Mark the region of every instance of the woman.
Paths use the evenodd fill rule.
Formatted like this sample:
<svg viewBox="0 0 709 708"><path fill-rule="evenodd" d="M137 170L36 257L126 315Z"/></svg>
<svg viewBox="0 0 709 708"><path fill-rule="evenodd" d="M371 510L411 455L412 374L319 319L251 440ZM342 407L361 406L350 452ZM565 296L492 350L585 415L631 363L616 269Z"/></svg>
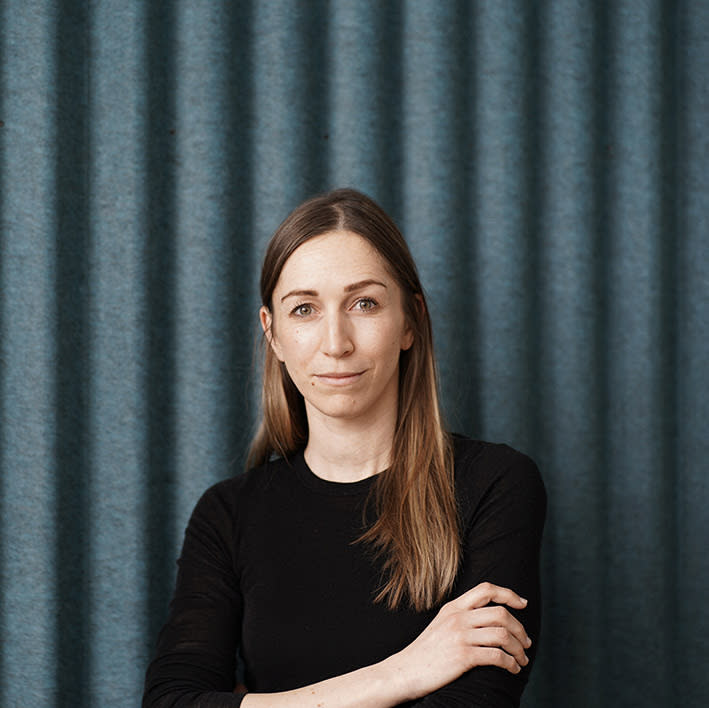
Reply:
<svg viewBox="0 0 709 708"><path fill-rule="evenodd" d="M263 419L251 447L248 472L213 486L199 501L187 528L170 615L160 636L157 657L148 670L144 706L385 708L411 701L417 706L516 706L527 678L539 628L539 552L546 498L537 469L529 459L507 447L445 434L440 421L429 315L413 259L395 224L372 200L354 190L338 190L303 203L282 223L268 246L262 273L260 321L267 341L263 380ZM237 649L243 658L245 686L233 692Z"/></svg>

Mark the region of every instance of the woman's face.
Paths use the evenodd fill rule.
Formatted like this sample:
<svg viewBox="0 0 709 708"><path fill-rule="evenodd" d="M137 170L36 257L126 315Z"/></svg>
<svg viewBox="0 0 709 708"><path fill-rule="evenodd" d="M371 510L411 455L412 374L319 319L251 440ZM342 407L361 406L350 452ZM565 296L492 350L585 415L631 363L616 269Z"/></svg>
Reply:
<svg viewBox="0 0 709 708"><path fill-rule="evenodd" d="M400 352L411 347L413 335L405 319L400 288L387 269L383 257L363 238L349 231L335 231L310 239L295 250L284 265L272 297L272 313L265 307L260 310L261 322L275 354L285 365L293 382L304 397L309 421L315 416L372 421L388 415L396 415Z"/></svg>

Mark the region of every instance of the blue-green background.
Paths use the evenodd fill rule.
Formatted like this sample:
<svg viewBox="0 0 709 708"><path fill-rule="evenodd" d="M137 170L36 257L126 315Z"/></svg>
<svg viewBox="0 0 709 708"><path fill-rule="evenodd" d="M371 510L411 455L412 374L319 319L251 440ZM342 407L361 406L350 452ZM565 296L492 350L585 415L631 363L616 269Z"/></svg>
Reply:
<svg viewBox="0 0 709 708"><path fill-rule="evenodd" d="M487 0L140 1L0 0L0 706L137 706L143 674L168 599L184 523L203 488L239 469L255 415L254 358L259 260L269 235L290 209L313 192L347 184L368 192L395 217L409 240L430 297L447 419L454 430L514 445L537 459L551 500L543 557L544 633L525 707L706 706L709 620L709 3L705 0Z"/></svg>

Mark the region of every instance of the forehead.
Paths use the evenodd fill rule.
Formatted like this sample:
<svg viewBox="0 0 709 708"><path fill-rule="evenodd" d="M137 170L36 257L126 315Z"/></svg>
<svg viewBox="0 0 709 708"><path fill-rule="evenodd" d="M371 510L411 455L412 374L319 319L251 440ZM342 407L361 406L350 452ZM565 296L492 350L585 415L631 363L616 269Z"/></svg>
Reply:
<svg viewBox="0 0 709 708"><path fill-rule="evenodd" d="M350 231L337 230L309 239L294 251L283 266L276 288L277 290L294 281L306 280L310 282L321 281L340 282L343 287L352 282L365 278L374 277L391 279L386 262L376 249L364 238Z"/></svg>

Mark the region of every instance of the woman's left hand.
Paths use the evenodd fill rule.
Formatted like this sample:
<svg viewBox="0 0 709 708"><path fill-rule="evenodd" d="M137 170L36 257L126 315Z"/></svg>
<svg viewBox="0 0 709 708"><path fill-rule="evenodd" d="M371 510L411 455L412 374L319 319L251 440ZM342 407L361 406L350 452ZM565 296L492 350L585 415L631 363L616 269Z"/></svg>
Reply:
<svg viewBox="0 0 709 708"><path fill-rule="evenodd" d="M393 673L407 689L407 699L416 699L428 694L449 683L476 666L496 666L517 674L529 661L525 651L532 644L523 626L504 606L522 610L528 602L512 590L485 582L477 585L457 598L445 604L424 631L407 647L383 662L393 668Z"/></svg>

